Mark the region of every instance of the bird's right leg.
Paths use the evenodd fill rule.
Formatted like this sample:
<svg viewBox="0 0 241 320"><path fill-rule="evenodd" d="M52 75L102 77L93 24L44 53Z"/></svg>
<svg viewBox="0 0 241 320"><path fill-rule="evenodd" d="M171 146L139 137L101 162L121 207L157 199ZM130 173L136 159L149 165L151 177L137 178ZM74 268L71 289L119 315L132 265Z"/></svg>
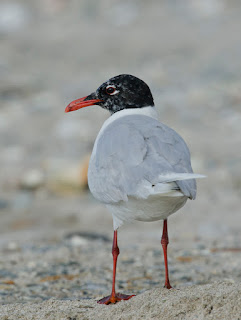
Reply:
<svg viewBox="0 0 241 320"><path fill-rule="evenodd" d="M112 250L113 260L113 276L112 287L112 291L110 296L105 297L98 301L99 304L113 304L118 302L119 301L123 300L127 300L134 296L135 295L128 295L117 293L116 294L115 287L116 272L117 260L118 256L120 251L117 243L117 230L115 230L114 233Z"/></svg>
<svg viewBox="0 0 241 320"><path fill-rule="evenodd" d="M167 220L166 218L163 222L163 232L161 242L163 249L164 258L165 268L165 283L164 287L168 289L170 289L173 287L170 285L168 269L167 250L167 247L169 242L168 233L167 224Z"/></svg>

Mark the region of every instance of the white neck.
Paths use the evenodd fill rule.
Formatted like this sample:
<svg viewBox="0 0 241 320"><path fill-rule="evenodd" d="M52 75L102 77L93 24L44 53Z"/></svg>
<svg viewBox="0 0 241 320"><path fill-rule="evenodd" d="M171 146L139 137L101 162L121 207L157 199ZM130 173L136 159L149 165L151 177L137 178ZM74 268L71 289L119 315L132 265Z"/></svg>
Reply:
<svg viewBox="0 0 241 320"><path fill-rule="evenodd" d="M129 115L142 115L150 117L156 119L158 119L158 115L155 106L149 106L141 108L124 109L117 112L111 115L104 123L99 133L100 134L109 124L118 119L121 117Z"/></svg>
<svg viewBox="0 0 241 320"><path fill-rule="evenodd" d="M117 120L115 119L122 117L122 116L131 115L135 115L133 114L139 115L143 115L151 117L155 119L159 118L158 117L157 112L155 108L155 106L149 106L140 108L124 109L117 112L112 115L111 116L108 120L110 119L112 121Z"/></svg>

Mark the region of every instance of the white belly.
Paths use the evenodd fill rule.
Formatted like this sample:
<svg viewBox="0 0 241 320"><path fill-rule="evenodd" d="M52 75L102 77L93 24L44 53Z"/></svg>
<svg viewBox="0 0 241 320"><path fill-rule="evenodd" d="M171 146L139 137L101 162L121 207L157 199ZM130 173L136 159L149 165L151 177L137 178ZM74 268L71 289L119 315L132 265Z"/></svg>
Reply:
<svg viewBox="0 0 241 320"><path fill-rule="evenodd" d="M113 218L113 222L114 230L121 226L124 222L136 220L141 221L149 221L164 220L170 215L175 212L183 206L187 202L188 197L184 196L170 197L169 196L155 195L156 196L151 196L147 199L138 199L133 197L129 197L127 202L123 201L119 202L115 204L108 204L106 205L112 214Z"/></svg>

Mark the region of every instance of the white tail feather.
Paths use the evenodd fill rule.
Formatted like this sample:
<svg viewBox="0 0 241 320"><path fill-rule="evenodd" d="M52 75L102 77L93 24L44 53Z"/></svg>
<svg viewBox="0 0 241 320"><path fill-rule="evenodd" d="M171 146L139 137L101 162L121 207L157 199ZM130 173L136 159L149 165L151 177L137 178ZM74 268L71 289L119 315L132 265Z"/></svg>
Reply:
<svg viewBox="0 0 241 320"><path fill-rule="evenodd" d="M163 175L159 175L158 179L159 181L157 182L165 183L177 181L182 180L196 179L201 178L205 178L206 176L198 174L190 173L170 173Z"/></svg>

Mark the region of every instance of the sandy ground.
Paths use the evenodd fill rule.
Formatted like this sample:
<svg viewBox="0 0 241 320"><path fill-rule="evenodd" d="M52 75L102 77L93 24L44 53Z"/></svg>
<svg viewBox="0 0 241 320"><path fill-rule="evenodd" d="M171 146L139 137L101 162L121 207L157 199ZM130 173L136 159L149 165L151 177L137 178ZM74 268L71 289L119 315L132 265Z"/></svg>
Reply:
<svg viewBox="0 0 241 320"><path fill-rule="evenodd" d="M240 150L241 122L241 44L240 40L241 18L241 6L239 1L197 1L154 1L82 1L46 0L40 3L26 0L17 2L9 1L0 3L0 211L0 319L185 319L241 319L240 287L241 277L241 214L241 154ZM120 73L131 73L143 79L150 85L161 120L181 134L190 147L194 171L208 176L198 182L198 197L168 219L170 244L168 250L171 283L175 289L168 291L162 288L164 281L164 268L162 250L160 243L162 223L135 223L121 227L119 234L119 245L121 253L118 260L117 287L119 292L136 294L136 298L109 307L97 305L96 300L110 293L112 273L112 220L105 207L95 201L86 188L85 172L87 160L96 136L108 113L96 107L65 115L64 108L72 100L91 93L105 80Z"/></svg>
<svg viewBox="0 0 241 320"><path fill-rule="evenodd" d="M168 320L181 319L198 320L206 319L211 320L240 319L241 313L240 307L241 301L241 285L228 282L220 282L209 285L197 286L191 286L182 290L174 290L156 289L148 291L126 302L120 302L119 304L108 306L101 306L96 304L96 301L91 300L73 301L60 301L51 299L46 302L37 304L26 304L22 307L21 303L3 307L2 312L1 320L21 319L25 320L34 319L67 319L71 320L76 319L105 319L109 320L116 319L159 319Z"/></svg>

